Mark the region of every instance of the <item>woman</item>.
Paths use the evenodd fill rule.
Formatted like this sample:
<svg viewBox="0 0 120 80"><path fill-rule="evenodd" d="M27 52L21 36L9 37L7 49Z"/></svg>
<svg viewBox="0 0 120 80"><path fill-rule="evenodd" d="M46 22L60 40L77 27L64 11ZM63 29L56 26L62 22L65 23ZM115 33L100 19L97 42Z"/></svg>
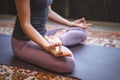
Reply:
<svg viewBox="0 0 120 80"><path fill-rule="evenodd" d="M75 65L74 57L73 56L71 51L66 47L64 46L69 46L77 44L86 39L86 32L84 28L88 28L86 27L90 25L88 24L87 24L84 18L71 22L63 18L53 11L52 10L50 6L52 4L52 0L15 0L15 2L17 10L18 15L16 21L12 37L12 47L15 55L19 58L30 63L34 64L47 69L53 71L61 73L66 73L70 72L74 69ZM48 18L53 21L58 23L66 25L73 28L59 29L52 29L54 30L47 31L45 27L46 21Z"/></svg>

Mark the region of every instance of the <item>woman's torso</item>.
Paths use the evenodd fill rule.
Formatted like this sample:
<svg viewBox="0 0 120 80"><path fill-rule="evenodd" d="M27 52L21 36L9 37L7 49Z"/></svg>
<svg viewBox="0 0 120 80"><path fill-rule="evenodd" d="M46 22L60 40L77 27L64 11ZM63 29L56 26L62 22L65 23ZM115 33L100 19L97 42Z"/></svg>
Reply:
<svg viewBox="0 0 120 80"><path fill-rule="evenodd" d="M30 9L31 13L30 11L31 16L30 19L31 19L31 23L36 30L42 35L44 35L46 31L45 27L46 21L48 18L48 7L52 2L52 0L30 0ZM13 37L20 40L29 40L29 39L22 30L21 26L20 25L18 17L17 16L16 20L13 32Z"/></svg>

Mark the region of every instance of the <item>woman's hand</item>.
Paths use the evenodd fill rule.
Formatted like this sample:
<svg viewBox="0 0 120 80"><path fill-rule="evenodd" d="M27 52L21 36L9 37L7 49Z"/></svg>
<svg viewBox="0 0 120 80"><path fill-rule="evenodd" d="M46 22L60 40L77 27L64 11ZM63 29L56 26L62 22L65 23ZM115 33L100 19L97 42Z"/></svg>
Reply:
<svg viewBox="0 0 120 80"><path fill-rule="evenodd" d="M51 45L47 47L46 50L47 51L51 53L55 56L57 57L60 56L71 56L71 53L65 52L62 51L62 43L59 37L49 36L45 36L46 41Z"/></svg>
<svg viewBox="0 0 120 80"><path fill-rule="evenodd" d="M89 26L93 25L91 23L87 23L85 19L86 18L82 18L71 22L71 26L74 27L80 27L85 29L89 28Z"/></svg>

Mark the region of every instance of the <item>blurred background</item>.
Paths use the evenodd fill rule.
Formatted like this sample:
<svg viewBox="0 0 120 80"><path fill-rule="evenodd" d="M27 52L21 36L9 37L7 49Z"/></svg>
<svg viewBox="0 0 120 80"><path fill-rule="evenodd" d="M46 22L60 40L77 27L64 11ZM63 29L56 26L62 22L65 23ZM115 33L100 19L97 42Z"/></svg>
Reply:
<svg viewBox="0 0 120 80"><path fill-rule="evenodd" d="M120 0L54 0L54 2L52 6L53 10L57 12L59 14L66 18L73 19L77 19L83 17L84 17L88 20L99 21L116 22L120 22ZM3 14L16 15L16 11L15 7L14 0L0 0L0 12L1 16Z"/></svg>

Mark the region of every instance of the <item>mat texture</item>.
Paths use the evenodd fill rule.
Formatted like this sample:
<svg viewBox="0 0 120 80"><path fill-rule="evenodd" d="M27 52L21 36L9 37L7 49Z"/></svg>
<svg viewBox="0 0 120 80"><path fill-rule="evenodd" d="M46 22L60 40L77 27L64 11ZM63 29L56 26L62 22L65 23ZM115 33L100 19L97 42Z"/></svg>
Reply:
<svg viewBox="0 0 120 80"><path fill-rule="evenodd" d="M72 73L68 74L60 74L58 75L71 76L81 78L83 80L120 80L120 48L104 47L97 46L83 45L80 44L75 46L69 47L72 51L74 54L75 59L76 61L76 65L75 69ZM11 48L10 41L10 37L12 36L6 35L0 35L0 64L9 65L18 67L26 69L41 71L46 71L44 72L56 74L58 73L51 72L49 71L34 65L24 62L20 60L15 57L14 56Z"/></svg>

